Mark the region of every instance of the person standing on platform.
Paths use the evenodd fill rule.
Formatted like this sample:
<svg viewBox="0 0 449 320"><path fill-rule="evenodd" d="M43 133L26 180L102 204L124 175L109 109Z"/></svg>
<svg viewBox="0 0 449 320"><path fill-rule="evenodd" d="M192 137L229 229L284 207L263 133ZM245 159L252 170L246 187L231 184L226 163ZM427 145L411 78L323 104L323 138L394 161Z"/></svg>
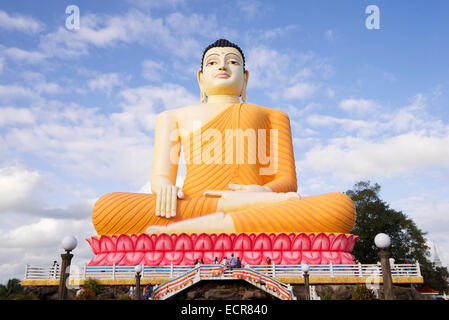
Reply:
<svg viewBox="0 0 449 320"><path fill-rule="evenodd" d="M230 268L232 269L236 267L237 261L235 257L234 258L234 254L232 254L230 260Z"/></svg>
<svg viewBox="0 0 449 320"><path fill-rule="evenodd" d="M241 261L239 257L237 257L236 266L237 268L241 268L242 266L242 265Z"/></svg>

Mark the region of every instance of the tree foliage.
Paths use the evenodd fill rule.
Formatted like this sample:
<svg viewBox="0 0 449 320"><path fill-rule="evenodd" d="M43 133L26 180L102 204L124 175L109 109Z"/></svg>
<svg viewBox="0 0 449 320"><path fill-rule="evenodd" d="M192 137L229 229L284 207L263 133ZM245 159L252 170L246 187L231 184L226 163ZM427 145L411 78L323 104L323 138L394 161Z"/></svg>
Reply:
<svg viewBox="0 0 449 320"><path fill-rule="evenodd" d="M357 286L355 290L352 292L351 296L351 300L375 300L377 299L376 296L372 290L367 288L366 286Z"/></svg>
<svg viewBox="0 0 449 320"><path fill-rule="evenodd" d="M83 285L83 288L86 289L90 289L96 296L102 293L103 291L103 287L97 279L91 278L87 278L89 279L86 279Z"/></svg>
<svg viewBox="0 0 449 320"><path fill-rule="evenodd" d="M6 285L0 285L0 299L8 299L10 296L23 293L24 289L21 285L20 280L15 278L13 279L9 279Z"/></svg>
<svg viewBox="0 0 449 320"><path fill-rule="evenodd" d="M444 279L445 275L447 280L447 268L436 269L434 265L428 260L428 248L425 237L426 233L419 229L412 219L402 212L394 210L385 202L380 199L379 194L381 187L376 182L373 186L369 181L360 181L354 185L353 190L349 190L345 193L354 201L357 212L357 218L355 226L351 233L360 236L353 250L353 255L363 263L376 263L379 259L378 255L379 249L375 246L374 239L378 233L385 233L389 235L391 239L391 245L389 250L396 263L402 263L407 256L411 256L414 260L419 262L424 281L430 285L432 283L435 289L439 288L447 290L447 284Z"/></svg>

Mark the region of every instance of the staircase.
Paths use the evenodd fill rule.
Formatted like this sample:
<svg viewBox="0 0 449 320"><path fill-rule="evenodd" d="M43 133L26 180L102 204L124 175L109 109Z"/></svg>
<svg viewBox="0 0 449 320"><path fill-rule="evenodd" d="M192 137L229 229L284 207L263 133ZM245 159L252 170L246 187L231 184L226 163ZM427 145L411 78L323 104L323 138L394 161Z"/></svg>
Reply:
<svg viewBox="0 0 449 320"><path fill-rule="evenodd" d="M165 300L185 290L203 280L232 280L241 279L266 292L282 300L296 300L290 285L281 282L269 276L265 275L250 268L243 268L229 269L220 265L198 265L193 269L179 276L160 285L154 289L152 296L152 300Z"/></svg>

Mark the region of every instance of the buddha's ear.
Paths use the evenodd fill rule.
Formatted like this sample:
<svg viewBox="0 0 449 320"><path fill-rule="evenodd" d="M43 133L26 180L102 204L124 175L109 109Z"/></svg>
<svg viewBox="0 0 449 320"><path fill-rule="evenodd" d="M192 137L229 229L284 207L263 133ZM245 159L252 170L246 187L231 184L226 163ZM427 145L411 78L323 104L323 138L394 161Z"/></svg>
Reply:
<svg viewBox="0 0 449 320"><path fill-rule="evenodd" d="M202 87L202 71L200 68L197 72L197 77L200 88Z"/></svg>
<svg viewBox="0 0 449 320"><path fill-rule="evenodd" d="M246 70L244 71L245 77L242 90L241 95L243 103L244 102L246 102L246 89L249 77L249 72L250 71Z"/></svg>
<svg viewBox="0 0 449 320"><path fill-rule="evenodd" d="M202 78L203 74L201 69L199 69L197 73L198 82L200 90L201 98L201 102L204 103L206 99L206 95L204 87L203 89Z"/></svg>

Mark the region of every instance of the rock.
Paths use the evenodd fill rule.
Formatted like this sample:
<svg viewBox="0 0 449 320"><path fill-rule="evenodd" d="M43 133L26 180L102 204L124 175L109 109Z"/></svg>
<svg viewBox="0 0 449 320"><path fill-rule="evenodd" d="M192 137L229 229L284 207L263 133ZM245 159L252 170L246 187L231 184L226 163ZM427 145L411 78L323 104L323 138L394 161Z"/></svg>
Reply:
<svg viewBox="0 0 449 320"><path fill-rule="evenodd" d="M258 291L249 291L245 292L243 296L242 295L242 300L263 300L268 299L268 298L267 294L260 290Z"/></svg>
<svg viewBox="0 0 449 320"><path fill-rule="evenodd" d="M230 290L223 290L217 289L219 290L209 290L204 294L204 298L208 300L239 300L241 299L241 295L234 291Z"/></svg>
<svg viewBox="0 0 449 320"><path fill-rule="evenodd" d="M116 299L115 293L110 290L105 290L104 292L98 295L97 300L111 300Z"/></svg>

